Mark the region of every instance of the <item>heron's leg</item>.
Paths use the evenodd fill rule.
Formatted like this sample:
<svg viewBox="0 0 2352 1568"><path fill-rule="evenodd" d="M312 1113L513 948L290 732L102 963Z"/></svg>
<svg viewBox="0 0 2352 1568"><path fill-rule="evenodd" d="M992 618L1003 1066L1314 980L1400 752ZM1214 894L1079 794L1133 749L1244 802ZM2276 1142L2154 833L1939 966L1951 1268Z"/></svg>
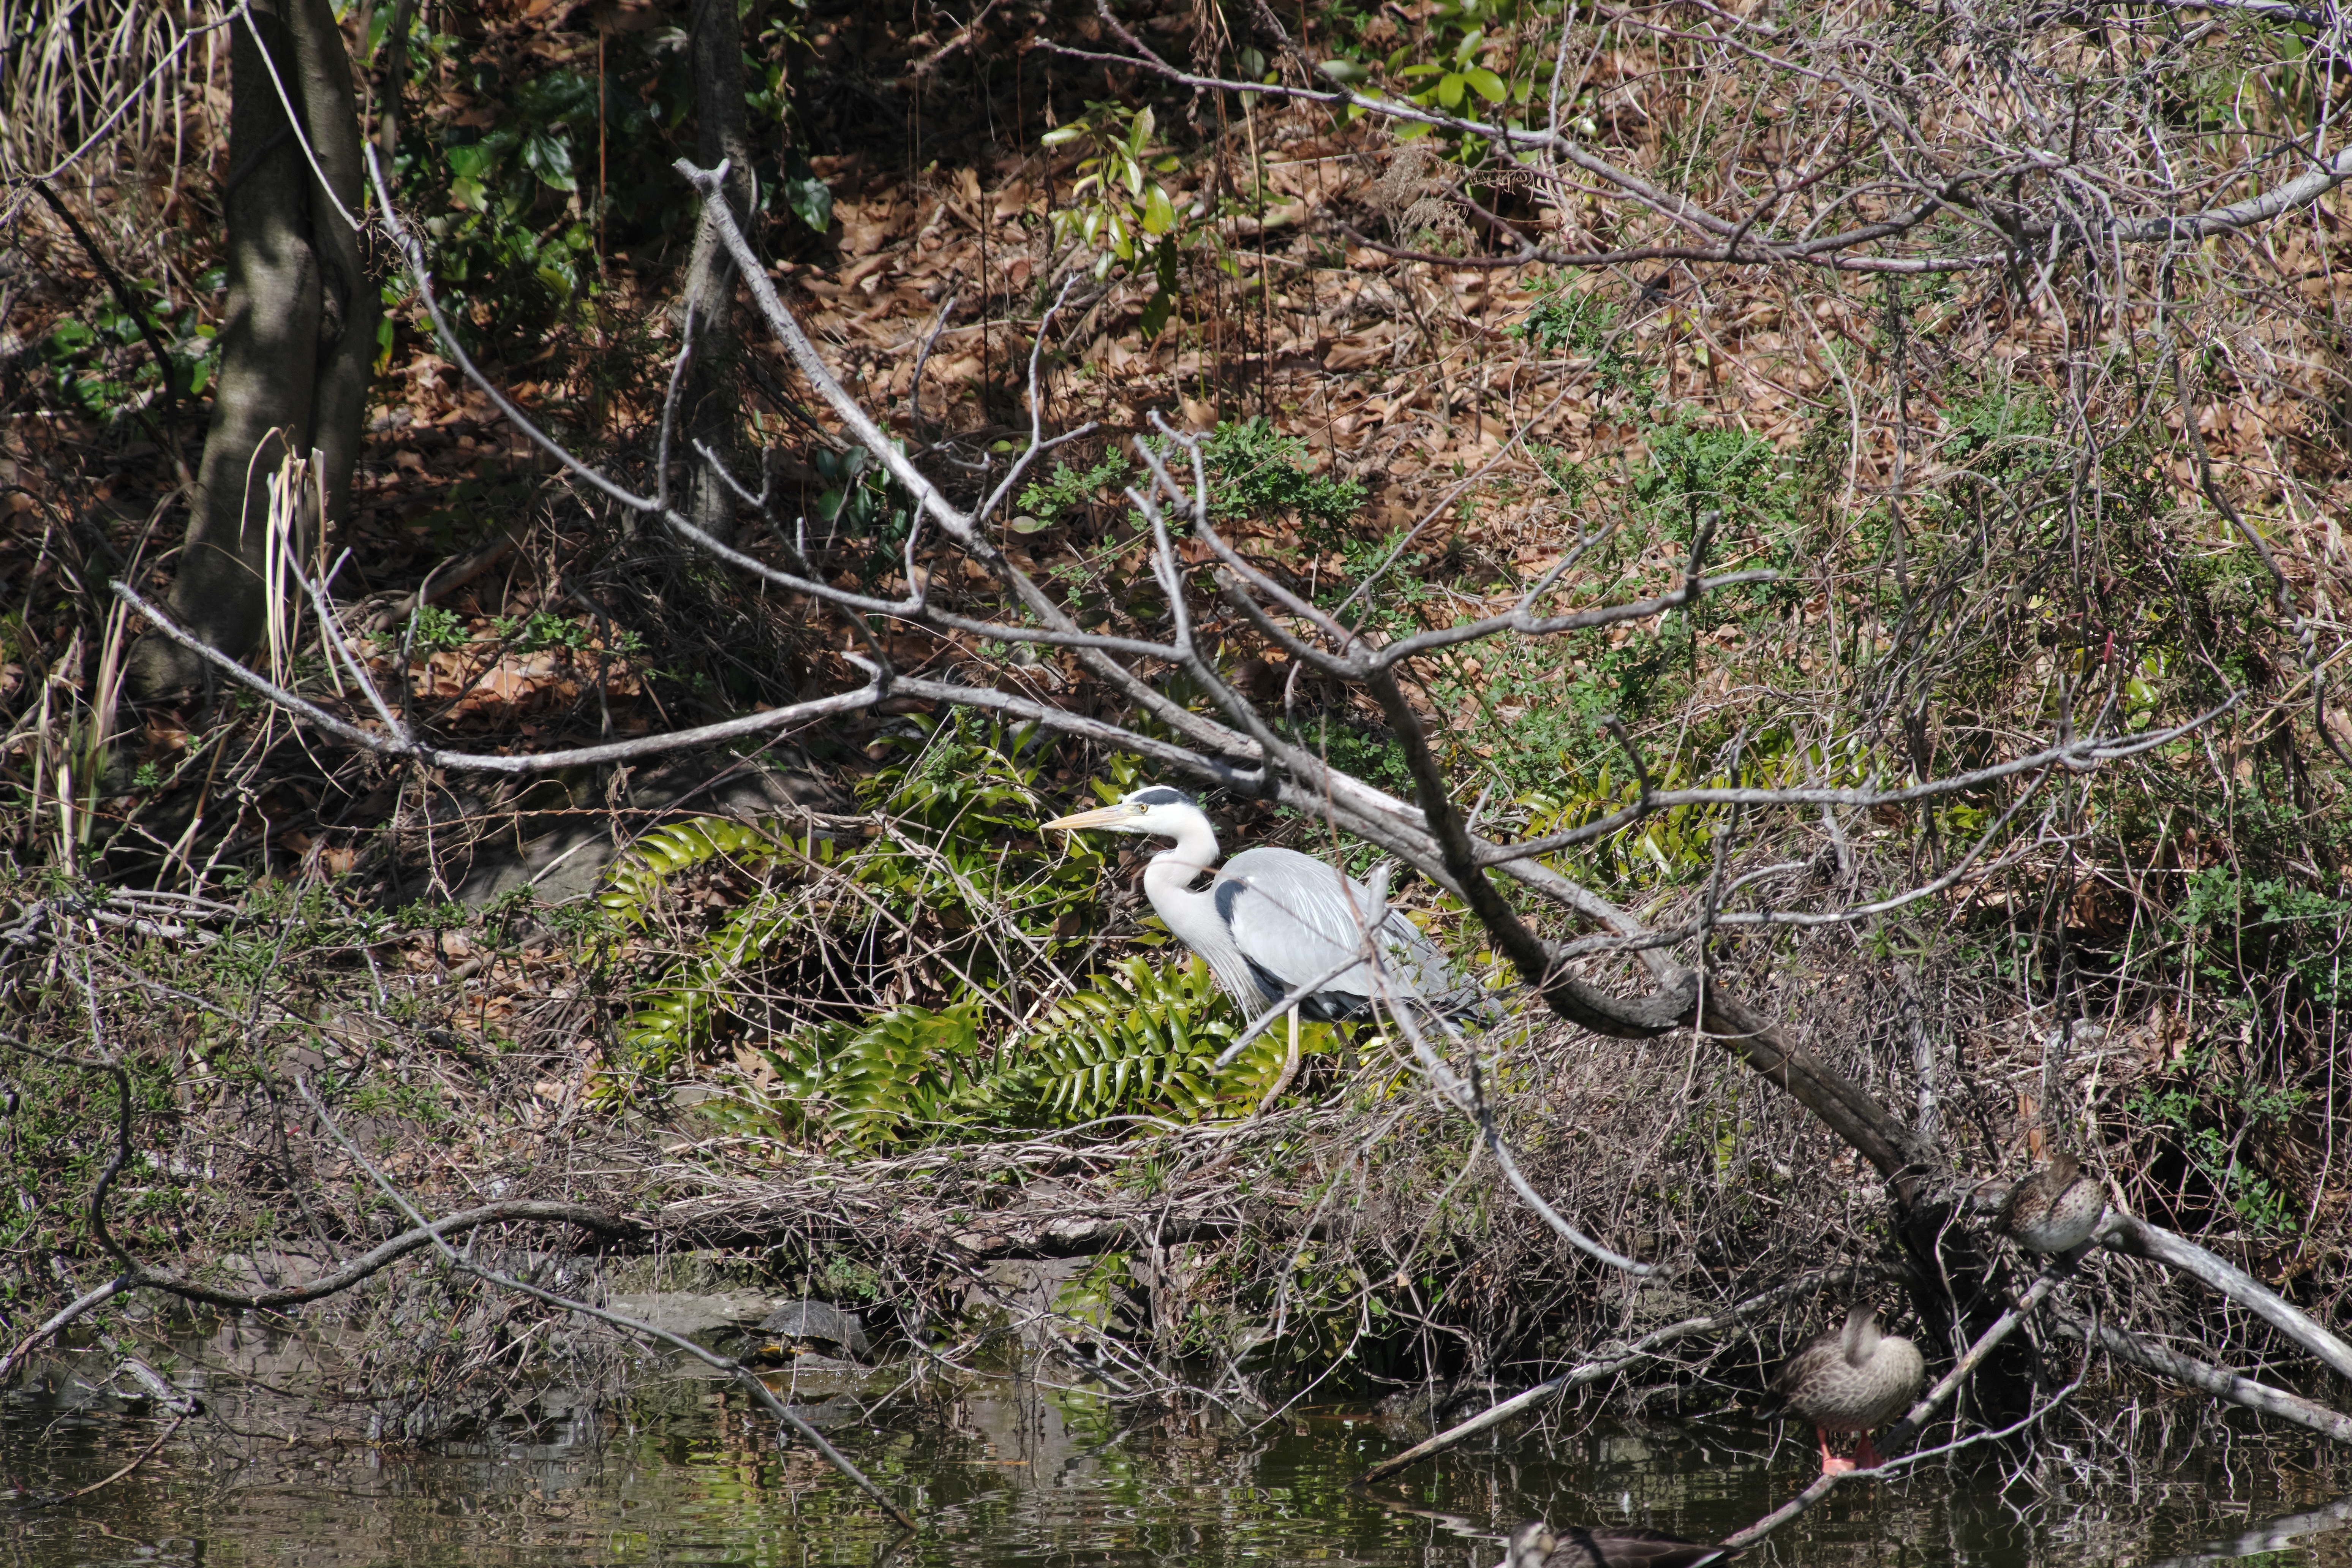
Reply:
<svg viewBox="0 0 2352 1568"><path fill-rule="evenodd" d="M1270 1109L1276 1099L1287 1089L1297 1074L1300 1064L1299 1025L1299 1012L1294 1007L1287 1013L1288 1044L1285 1062L1274 1083L1260 1100L1252 1115L1261 1115Z"/></svg>

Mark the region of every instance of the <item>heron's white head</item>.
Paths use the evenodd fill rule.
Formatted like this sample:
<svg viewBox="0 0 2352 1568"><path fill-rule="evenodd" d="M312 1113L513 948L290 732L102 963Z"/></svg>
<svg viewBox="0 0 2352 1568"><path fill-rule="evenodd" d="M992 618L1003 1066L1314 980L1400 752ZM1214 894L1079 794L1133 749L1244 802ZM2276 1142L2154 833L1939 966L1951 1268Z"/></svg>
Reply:
<svg viewBox="0 0 2352 1568"><path fill-rule="evenodd" d="M1206 815L1185 793L1167 786L1150 786L1128 794L1112 805L1056 818L1042 825L1045 828L1066 830L1096 829L1171 839L1182 839L1210 826Z"/></svg>

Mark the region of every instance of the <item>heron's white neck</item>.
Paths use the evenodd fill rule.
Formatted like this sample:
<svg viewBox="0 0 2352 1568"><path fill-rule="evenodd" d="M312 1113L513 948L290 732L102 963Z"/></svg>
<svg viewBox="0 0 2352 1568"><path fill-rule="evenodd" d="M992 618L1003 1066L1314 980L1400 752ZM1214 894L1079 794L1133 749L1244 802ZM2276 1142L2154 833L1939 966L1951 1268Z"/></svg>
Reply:
<svg viewBox="0 0 2352 1568"><path fill-rule="evenodd" d="M1203 818L1185 821L1171 844L1150 859L1141 879L1144 894L1171 932L1208 963L1223 988L1246 1003L1263 991L1217 909L1213 892L1192 890L1194 878L1219 859L1219 847L1211 825Z"/></svg>
<svg viewBox="0 0 2352 1568"><path fill-rule="evenodd" d="M1187 813L1181 822L1173 842L1153 858L1152 867L1184 868L1185 885L1189 885L1191 875L1213 864L1219 858L1220 850L1213 827L1206 818Z"/></svg>
<svg viewBox="0 0 2352 1568"><path fill-rule="evenodd" d="M1194 934L1205 921L1218 927L1216 936L1223 936L1223 922L1216 919L1207 895L1192 891L1192 885L1198 873L1214 864L1220 853L1213 827L1202 817L1183 821L1174 841L1153 857L1145 868L1141 885L1149 900L1174 933L1198 948Z"/></svg>

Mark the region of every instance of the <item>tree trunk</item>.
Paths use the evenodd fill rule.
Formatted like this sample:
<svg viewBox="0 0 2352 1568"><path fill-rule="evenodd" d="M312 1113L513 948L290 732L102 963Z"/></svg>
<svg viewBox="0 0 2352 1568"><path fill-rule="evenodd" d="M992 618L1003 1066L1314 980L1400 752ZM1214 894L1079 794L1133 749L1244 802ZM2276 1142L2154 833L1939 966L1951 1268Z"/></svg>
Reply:
<svg viewBox="0 0 2352 1568"><path fill-rule="evenodd" d="M732 539L735 500L695 447L699 442L741 479L749 479L740 467L739 382L741 344L733 310L735 268L714 224L706 217L698 225L684 293L684 307L694 327L693 354L683 392L684 455L688 465L687 516L696 526L723 542ZM697 154L704 169L729 162L724 192L746 234L750 234L757 187L751 171L740 29L734 0L691 0L689 35L696 96Z"/></svg>
<svg viewBox="0 0 2352 1568"><path fill-rule="evenodd" d="M361 204L360 132L348 55L325 0L252 0L249 26L233 26L229 174L223 194L229 292L212 416L169 610L194 635L240 658L256 647L267 619L264 571L268 479L287 455L321 454L328 523L345 516L375 345L378 303L353 231L335 205L356 216ZM131 650L127 676L133 695L152 700L193 686L203 673L200 660L151 633ZM328 184L323 191L287 118L280 83ZM316 536L315 500L306 499L299 520L304 545Z"/></svg>

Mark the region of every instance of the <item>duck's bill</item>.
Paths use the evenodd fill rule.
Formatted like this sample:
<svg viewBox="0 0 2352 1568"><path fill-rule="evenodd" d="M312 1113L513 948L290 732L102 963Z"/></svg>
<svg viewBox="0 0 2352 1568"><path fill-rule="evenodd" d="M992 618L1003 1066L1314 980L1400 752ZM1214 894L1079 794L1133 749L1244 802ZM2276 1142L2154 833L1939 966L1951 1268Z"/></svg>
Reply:
<svg viewBox="0 0 2352 1568"><path fill-rule="evenodd" d="M1119 804L1063 816L1042 824L1042 828L1067 830L1109 826L1131 820L1141 813L1134 806Z"/></svg>

